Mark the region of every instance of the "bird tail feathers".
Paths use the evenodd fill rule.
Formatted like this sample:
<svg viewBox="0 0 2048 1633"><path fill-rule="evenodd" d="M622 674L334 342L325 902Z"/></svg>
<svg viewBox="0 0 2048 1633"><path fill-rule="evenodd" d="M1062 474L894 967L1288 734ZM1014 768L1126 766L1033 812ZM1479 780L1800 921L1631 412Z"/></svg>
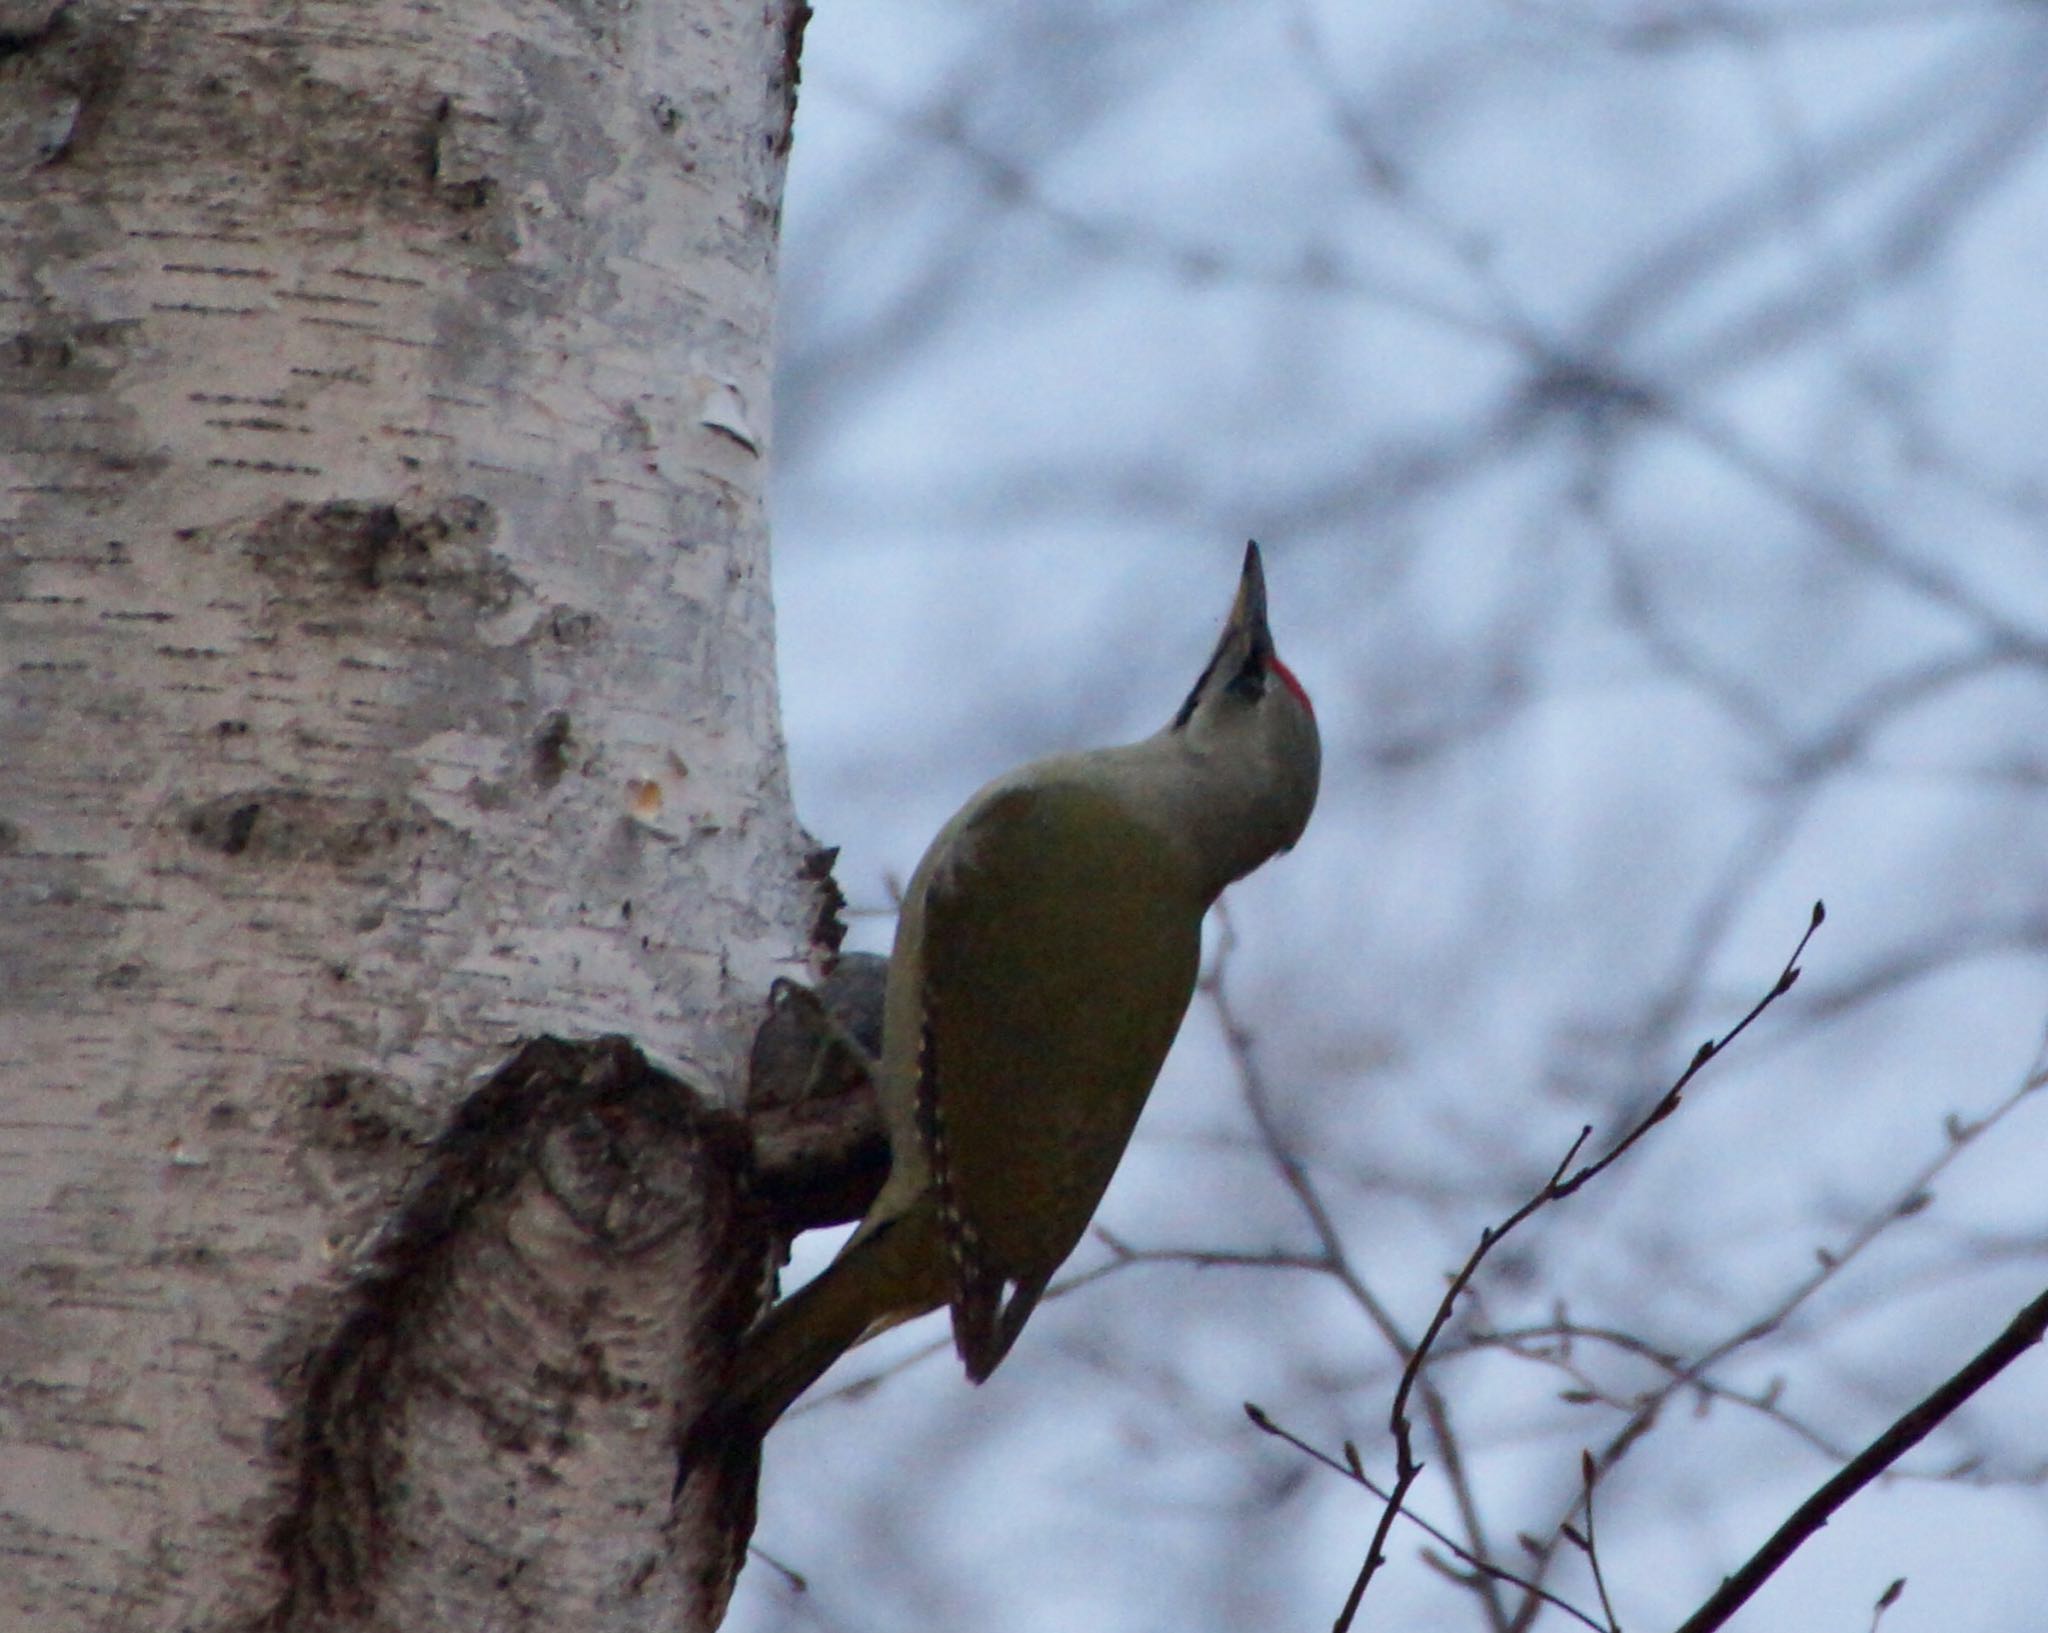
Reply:
<svg viewBox="0 0 2048 1633"><path fill-rule="evenodd" d="M719 1397L699 1418L681 1443L677 1490L696 1464L713 1459L729 1464L757 1456L759 1443L776 1421L844 1352L877 1333L947 1302L944 1251L933 1210L923 1204L853 1240L817 1278L771 1308L744 1336Z"/></svg>

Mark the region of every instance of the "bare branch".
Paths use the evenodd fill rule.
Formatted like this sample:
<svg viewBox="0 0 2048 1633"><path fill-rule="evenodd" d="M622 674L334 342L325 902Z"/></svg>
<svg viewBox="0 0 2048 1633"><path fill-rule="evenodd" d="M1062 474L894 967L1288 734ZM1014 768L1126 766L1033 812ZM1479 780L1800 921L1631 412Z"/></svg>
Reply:
<svg viewBox="0 0 2048 1633"><path fill-rule="evenodd" d="M2048 1333L2048 1291L2022 1309L2002 1333L1945 1382L1899 1418L1852 1461L1813 1493L1778 1529L1675 1633L1709 1633L1719 1628L1817 1531L1847 1502Z"/></svg>

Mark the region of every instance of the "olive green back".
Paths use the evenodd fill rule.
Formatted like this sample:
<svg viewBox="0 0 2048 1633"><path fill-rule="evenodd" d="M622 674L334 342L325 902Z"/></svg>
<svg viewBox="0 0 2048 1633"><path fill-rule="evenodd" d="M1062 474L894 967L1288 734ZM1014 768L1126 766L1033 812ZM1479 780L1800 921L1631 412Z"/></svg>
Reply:
<svg viewBox="0 0 2048 1633"><path fill-rule="evenodd" d="M937 1114L947 1189L994 1271L1041 1284L1070 1253L1089 1223L1181 1023L1197 977L1203 901L1187 862L1100 792L1077 783L1000 791L972 814L925 888L921 1097Z"/></svg>

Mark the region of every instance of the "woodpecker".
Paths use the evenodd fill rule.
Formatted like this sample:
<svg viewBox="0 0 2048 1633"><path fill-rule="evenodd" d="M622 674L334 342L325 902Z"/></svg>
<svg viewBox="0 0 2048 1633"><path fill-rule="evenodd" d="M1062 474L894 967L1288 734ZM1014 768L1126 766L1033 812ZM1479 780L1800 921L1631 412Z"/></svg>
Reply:
<svg viewBox="0 0 2048 1633"><path fill-rule="evenodd" d="M888 1178L853 1236L818 1278L772 1308L744 1338L720 1400L686 1437L678 1481L712 1445L750 1446L849 1347L904 1320L949 1305L955 1344L971 1381L983 1382L1006 1355L1051 1278L1080 1240L1113 1174L1194 993L1203 917L1221 891L1300 839L1318 793L1321 743L1308 694L1273 649L1260 553L1250 544L1226 626L1206 667L1166 728L1137 743L1039 760L988 783L938 833L907 886L889 967L877 1096L892 1155Z"/></svg>

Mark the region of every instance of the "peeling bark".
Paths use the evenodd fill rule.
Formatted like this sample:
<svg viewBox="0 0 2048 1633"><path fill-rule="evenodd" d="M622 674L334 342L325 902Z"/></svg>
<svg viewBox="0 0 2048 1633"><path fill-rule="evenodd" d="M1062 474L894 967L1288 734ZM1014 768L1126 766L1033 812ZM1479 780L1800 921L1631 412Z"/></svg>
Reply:
<svg viewBox="0 0 2048 1633"><path fill-rule="evenodd" d="M548 1038L529 1045L466 1100L416 1170L407 1195L302 1367L301 1407L285 1438L296 1490L269 1533L287 1585L264 1627L448 1627L526 1618L562 1603L627 1599L682 1609L681 1626L714 1624L741 1547L712 1503L669 1517L674 1415L702 1407L725 1362L726 1338L752 1319L769 1276L769 1236L748 1192L749 1142L742 1124L614 1038L578 1045Z"/></svg>

